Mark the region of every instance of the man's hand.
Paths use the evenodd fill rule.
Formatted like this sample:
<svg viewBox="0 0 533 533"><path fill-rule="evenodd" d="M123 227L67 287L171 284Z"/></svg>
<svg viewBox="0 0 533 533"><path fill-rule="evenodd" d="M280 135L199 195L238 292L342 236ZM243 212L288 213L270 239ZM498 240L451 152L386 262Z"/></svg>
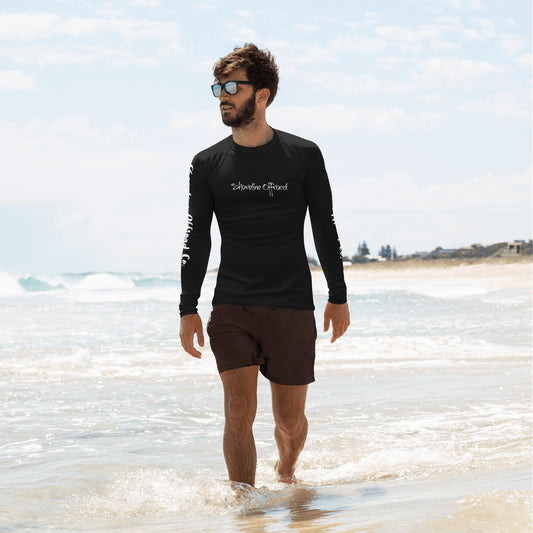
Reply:
<svg viewBox="0 0 533 533"><path fill-rule="evenodd" d="M324 313L324 330L325 332L329 330L330 322L332 325L332 332L331 343L332 343L339 338L345 333L350 323L350 317L348 305L347 303L341 304L334 304L327 301Z"/></svg>
<svg viewBox="0 0 533 533"><path fill-rule="evenodd" d="M202 347L204 346L204 338L202 321L199 314L191 314L181 317L180 324L180 337L182 346L185 351L192 356L197 358L201 358L201 352L194 347L194 335L197 335L198 344Z"/></svg>

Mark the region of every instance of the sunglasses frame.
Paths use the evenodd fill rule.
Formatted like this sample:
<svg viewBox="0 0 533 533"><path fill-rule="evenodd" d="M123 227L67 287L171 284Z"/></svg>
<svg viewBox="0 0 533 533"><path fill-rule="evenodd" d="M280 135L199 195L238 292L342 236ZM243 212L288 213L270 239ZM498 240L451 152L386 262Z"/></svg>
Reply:
<svg viewBox="0 0 533 533"><path fill-rule="evenodd" d="M211 85L211 89L213 94L217 99L221 95L223 89L228 95L232 95L237 94L239 88L239 84L254 85L254 83L249 81L243 80L242 81L238 80L230 80L223 83L218 83ZM230 83L236 83L236 91L233 93L228 92L226 85ZM220 88L220 92L217 96L215 93L216 88Z"/></svg>

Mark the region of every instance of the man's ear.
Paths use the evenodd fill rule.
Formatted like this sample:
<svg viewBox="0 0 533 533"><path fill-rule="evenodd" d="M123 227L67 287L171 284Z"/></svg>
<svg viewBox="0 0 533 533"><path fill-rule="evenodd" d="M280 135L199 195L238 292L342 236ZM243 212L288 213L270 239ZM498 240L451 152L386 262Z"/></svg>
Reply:
<svg viewBox="0 0 533 533"><path fill-rule="evenodd" d="M256 93L256 103L264 102L265 106L268 101L270 94L270 90L267 88L261 88L263 89L259 89Z"/></svg>

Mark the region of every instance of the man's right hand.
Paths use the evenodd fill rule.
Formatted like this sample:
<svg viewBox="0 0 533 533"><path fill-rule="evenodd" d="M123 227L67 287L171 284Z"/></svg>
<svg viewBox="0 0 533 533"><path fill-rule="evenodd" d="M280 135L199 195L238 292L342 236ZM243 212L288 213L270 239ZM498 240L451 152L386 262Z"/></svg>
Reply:
<svg viewBox="0 0 533 533"><path fill-rule="evenodd" d="M198 344L202 347L204 346L204 338L202 321L199 314L190 314L181 317L180 324L180 334L181 344L184 350L193 357L201 358L201 352L194 347L194 335L197 335Z"/></svg>

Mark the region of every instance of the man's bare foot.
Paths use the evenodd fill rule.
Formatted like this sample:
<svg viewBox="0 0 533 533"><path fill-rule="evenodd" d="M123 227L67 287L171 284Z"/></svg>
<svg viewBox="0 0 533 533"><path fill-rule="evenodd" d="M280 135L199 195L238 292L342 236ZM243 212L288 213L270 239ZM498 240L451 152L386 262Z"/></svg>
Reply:
<svg viewBox="0 0 533 533"><path fill-rule="evenodd" d="M282 483L291 484L297 483L297 481L296 477L292 474L284 474L280 473L278 469L279 465L279 460L275 463L274 467L277 477L277 481Z"/></svg>
<svg viewBox="0 0 533 533"><path fill-rule="evenodd" d="M237 498L246 498L250 496L254 491L254 487L246 483L242 482L230 481L230 485L234 493Z"/></svg>

